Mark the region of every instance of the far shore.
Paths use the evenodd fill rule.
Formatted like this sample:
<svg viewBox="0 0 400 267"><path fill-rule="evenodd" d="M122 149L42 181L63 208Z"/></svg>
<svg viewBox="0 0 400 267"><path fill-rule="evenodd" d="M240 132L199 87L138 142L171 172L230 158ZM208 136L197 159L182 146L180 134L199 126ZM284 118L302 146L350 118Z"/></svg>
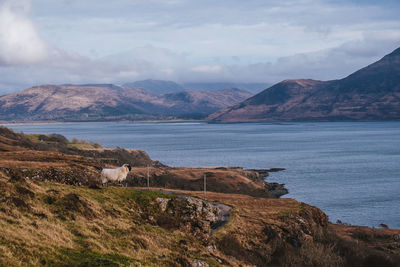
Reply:
<svg viewBox="0 0 400 267"><path fill-rule="evenodd" d="M105 121L22 121L10 122L0 121L0 125L5 125L3 126L12 125L24 125L29 124L33 125L50 124L89 124L110 123L132 123L130 124L139 123L208 123L208 121L204 120L180 120L176 119L178 120L139 120L135 121L127 120Z"/></svg>
<svg viewBox="0 0 400 267"><path fill-rule="evenodd" d="M114 123L136 124L145 123L194 123L217 124L225 125L228 124L282 124L305 123L375 123L396 122L400 122L400 120L360 120L356 121L348 120L340 120L330 121L326 120L318 121L251 121L225 122L204 120L188 119L175 119L173 120L115 120L93 121L17 121L13 122L7 121L0 121L0 125L6 126L13 125L34 125L57 124L91 124Z"/></svg>

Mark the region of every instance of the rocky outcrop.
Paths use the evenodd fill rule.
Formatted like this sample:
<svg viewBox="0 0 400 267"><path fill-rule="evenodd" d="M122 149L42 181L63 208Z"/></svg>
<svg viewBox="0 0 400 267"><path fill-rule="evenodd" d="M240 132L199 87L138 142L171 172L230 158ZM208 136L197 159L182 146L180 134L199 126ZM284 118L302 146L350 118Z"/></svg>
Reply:
<svg viewBox="0 0 400 267"><path fill-rule="evenodd" d="M181 196L169 199L165 198L157 198L156 200L160 209L163 213L158 216L157 223L163 227L180 229L191 234L207 243L208 243L213 225L218 223L220 216L220 209L210 203L197 198ZM164 214L173 217L172 221L176 221L176 225L171 225L171 219L166 223Z"/></svg>
<svg viewBox="0 0 400 267"><path fill-rule="evenodd" d="M286 187L285 189L285 184L281 184L272 182L268 182L267 184L266 182L266 187L269 193L269 196L273 198L278 198L289 193L289 191Z"/></svg>

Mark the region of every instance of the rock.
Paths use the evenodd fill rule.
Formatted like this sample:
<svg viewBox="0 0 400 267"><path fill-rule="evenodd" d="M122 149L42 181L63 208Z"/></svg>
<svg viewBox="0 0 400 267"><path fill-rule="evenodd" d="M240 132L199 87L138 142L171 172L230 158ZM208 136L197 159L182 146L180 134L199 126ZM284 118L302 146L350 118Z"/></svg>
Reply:
<svg viewBox="0 0 400 267"><path fill-rule="evenodd" d="M191 267L209 267L208 263L204 261L198 260L193 260L191 263Z"/></svg>
<svg viewBox="0 0 400 267"><path fill-rule="evenodd" d="M283 186L286 184L272 183L270 182L266 184L266 188L268 189L270 196L270 197L274 198L278 198L281 196L289 193L288 189L287 189Z"/></svg>
<svg viewBox="0 0 400 267"><path fill-rule="evenodd" d="M184 218L192 220L196 219L208 221L212 224L218 220L219 212L218 208L203 200L191 197L184 197L173 200L173 203L177 205L174 205L181 208L175 211L175 213L180 213Z"/></svg>
<svg viewBox="0 0 400 267"><path fill-rule="evenodd" d="M169 200L170 199L164 198L156 198L156 200L158 203L162 212L165 212L166 211Z"/></svg>
<svg viewBox="0 0 400 267"><path fill-rule="evenodd" d="M387 228L389 228L388 225L387 225L383 223L382 222L379 226L383 228L389 229Z"/></svg>
<svg viewBox="0 0 400 267"><path fill-rule="evenodd" d="M216 247L213 243L212 245L207 246L207 249L210 253L214 253L216 251Z"/></svg>
<svg viewBox="0 0 400 267"><path fill-rule="evenodd" d="M197 198L184 196L172 199L158 198L156 200L164 214L160 214L158 218L158 225L171 229L175 228L179 228L185 232L189 232L201 240L207 242L209 239L211 232L211 226L219 221L220 213L219 208L207 202Z"/></svg>

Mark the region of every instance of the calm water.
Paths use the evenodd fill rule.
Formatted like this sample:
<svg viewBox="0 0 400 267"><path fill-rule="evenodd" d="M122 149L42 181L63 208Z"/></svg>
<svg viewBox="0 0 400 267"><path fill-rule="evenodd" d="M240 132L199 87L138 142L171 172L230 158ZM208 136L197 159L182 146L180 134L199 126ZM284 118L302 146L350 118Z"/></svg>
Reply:
<svg viewBox="0 0 400 267"><path fill-rule="evenodd" d="M327 213L333 223L338 219L351 224L374 226L385 223L394 228L400 228L400 122L323 122L325 123L239 124L173 123L116 123L9 125L7 126L26 133L61 133L70 139L74 137L102 143L106 147L120 147L146 150L152 158L172 166L213 166L218 165L241 166L247 168L261 168L284 167L286 171L272 174L269 180L285 183L290 192L287 196L319 207Z"/></svg>

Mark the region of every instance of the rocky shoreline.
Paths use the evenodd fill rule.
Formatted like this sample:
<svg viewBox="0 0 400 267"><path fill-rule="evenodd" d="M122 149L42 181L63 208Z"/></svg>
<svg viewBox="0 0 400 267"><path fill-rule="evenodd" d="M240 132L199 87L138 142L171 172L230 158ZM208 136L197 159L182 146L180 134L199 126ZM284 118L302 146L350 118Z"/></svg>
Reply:
<svg viewBox="0 0 400 267"><path fill-rule="evenodd" d="M274 182L267 182L265 186L269 192L271 197L278 198L289 193L289 191L285 186L285 184L282 184ZM259 174L260 178L264 179L265 182L267 180L266 179L269 175L270 172L278 172L286 170L285 168L271 168L269 169L248 169L249 171L253 171Z"/></svg>

